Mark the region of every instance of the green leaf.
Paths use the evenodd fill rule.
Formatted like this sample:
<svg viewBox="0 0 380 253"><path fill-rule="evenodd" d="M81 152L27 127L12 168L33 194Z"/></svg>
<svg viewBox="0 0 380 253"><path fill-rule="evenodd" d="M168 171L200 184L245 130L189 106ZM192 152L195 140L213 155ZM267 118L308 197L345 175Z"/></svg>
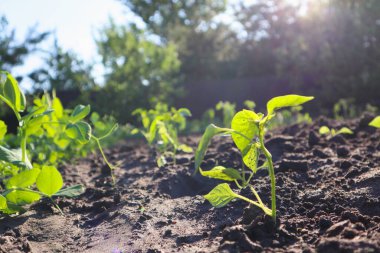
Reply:
<svg viewBox="0 0 380 253"><path fill-rule="evenodd" d="M0 140L2 140L6 134L7 132L7 126L4 121L0 120Z"/></svg>
<svg viewBox="0 0 380 253"><path fill-rule="evenodd" d="M233 192L227 183L223 183L218 185L206 195L204 196L214 207L219 208L224 206L228 204L229 202L237 197L237 194Z"/></svg>
<svg viewBox="0 0 380 253"><path fill-rule="evenodd" d="M267 106L268 115L271 115L276 109L285 108L283 107L298 106L315 98L311 96L289 95L284 95L286 96L281 96L275 97L268 101Z"/></svg>
<svg viewBox="0 0 380 253"><path fill-rule="evenodd" d="M7 201L5 197L1 195L0 196L0 210L3 210L8 208Z"/></svg>
<svg viewBox="0 0 380 253"><path fill-rule="evenodd" d="M374 118L369 124L369 126L376 127L376 128L380 128L380 116L378 116Z"/></svg>
<svg viewBox="0 0 380 253"><path fill-rule="evenodd" d="M29 204L33 203L37 201L41 198L40 194L33 192L32 192L25 190L14 190L6 195L6 198L8 201L18 205L22 205Z"/></svg>
<svg viewBox="0 0 380 253"><path fill-rule="evenodd" d="M70 117L71 122L74 123L75 123L84 118L90 113L91 109L90 105L85 106L83 105L77 105L74 109Z"/></svg>
<svg viewBox="0 0 380 253"><path fill-rule="evenodd" d="M349 128L345 127L342 128L335 133L337 134L353 134L353 133Z"/></svg>
<svg viewBox="0 0 380 253"><path fill-rule="evenodd" d="M52 195L54 196L58 196L67 197L71 198L76 197L84 193L85 189L83 185L74 185L60 190L54 194Z"/></svg>
<svg viewBox="0 0 380 253"><path fill-rule="evenodd" d="M26 188L33 185L35 183L38 176L40 172L40 169L36 168L32 168L34 169L23 171L9 179L6 184L6 187L7 189L19 187L17 188Z"/></svg>
<svg viewBox="0 0 380 253"><path fill-rule="evenodd" d="M201 169L200 170L201 175L206 177L228 181L240 180L242 179L240 173L236 169L230 168L226 168L222 166L217 166L212 169L208 171L205 171Z"/></svg>
<svg viewBox="0 0 380 253"><path fill-rule="evenodd" d="M4 96L9 102L12 106L15 111L20 112L18 111L23 111L25 108L25 99L19 88L17 80L10 74L6 73L7 78L3 86L3 91L2 91Z"/></svg>
<svg viewBox="0 0 380 253"><path fill-rule="evenodd" d="M161 155L157 158L157 166L160 168L166 165L167 163L165 156Z"/></svg>
<svg viewBox="0 0 380 253"><path fill-rule="evenodd" d="M178 108L178 113L182 115L184 117L191 117L192 115L190 110L186 108L180 108L179 110Z"/></svg>
<svg viewBox="0 0 380 253"><path fill-rule="evenodd" d="M52 108L54 111L54 115L59 119L63 117L64 113L64 109L61 102L59 98L55 97L54 97L52 101Z"/></svg>
<svg viewBox="0 0 380 253"><path fill-rule="evenodd" d="M30 169L33 167L27 157L25 163L22 162L22 158L21 151L20 149L13 149L11 150L4 147L0 145L0 161L3 161L17 165L22 165Z"/></svg>
<svg viewBox="0 0 380 253"><path fill-rule="evenodd" d="M243 160L244 164L249 168L250 168L255 174L257 170L258 154L259 154L258 151L257 146L254 144L249 144L242 152Z"/></svg>
<svg viewBox="0 0 380 253"><path fill-rule="evenodd" d="M232 120L231 124L231 128L240 133L232 133L232 138L235 144L242 153L245 148L250 144L252 140L258 133L258 129L257 122L261 120L261 116L252 111L248 110L242 110L235 114Z"/></svg>
<svg viewBox="0 0 380 253"><path fill-rule="evenodd" d="M330 129L326 126L322 126L321 128L320 126L319 133L319 134L324 135L329 134L330 133Z"/></svg>
<svg viewBox="0 0 380 253"><path fill-rule="evenodd" d="M204 157L208 146L211 139L216 135L225 133L229 133L233 130L226 128L222 128L218 127L213 124L210 124L206 129L201 139L197 149L195 153L195 168L196 172L197 172Z"/></svg>
<svg viewBox="0 0 380 253"><path fill-rule="evenodd" d="M36 185L39 191L49 196L51 196L56 193L61 189L63 185L63 181L62 177L60 173L55 167L51 166L43 166L41 171L36 181Z"/></svg>
<svg viewBox="0 0 380 253"><path fill-rule="evenodd" d="M73 124L71 123L67 125L66 130L66 135L70 138L75 140L82 144L84 144L91 140L91 126L87 123L83 121L80 121Z"/></svg>
<svg viewBox="0 0 380 253"><path fill-rule="evenodd" d="M181 144L180 146L179 144L178 150L180 150L186 153L190 153L193 152L193 149L187 145L183 144Z"/></svg>

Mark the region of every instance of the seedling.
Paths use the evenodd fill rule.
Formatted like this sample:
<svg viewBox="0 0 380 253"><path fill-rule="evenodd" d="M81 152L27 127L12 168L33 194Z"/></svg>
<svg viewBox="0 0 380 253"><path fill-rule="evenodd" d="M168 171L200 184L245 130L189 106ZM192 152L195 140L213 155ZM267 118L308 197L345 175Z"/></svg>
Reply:
<svg viewBox="0 0 380 253"><path fill-rule="evenodd" d="M178 137L178 132L186 128L186 117L191 116L191 112L186 108L177 109L173 107L169 110L168 105L160 103L156 105L155 109L147 110L140 108L133 112L134 115L140 115L143 128L139 129L134 129L131 133L141 133L145 138L150 146L154 147L158 151L157 164L160 167L164 166L167 162L167 157L172 157L175 164L176 162L176 155L179 150L188 153L193 152L192 148L184 144L181 144Z"/></svg>
<svg viewBox="0 0 380 253"><path fill-rule="evenodd" d="M340 128L342 129L337 130L333 128L331 128L331 129L326 126L322 126L321 128L320 126L319 133L322 135L330 135L332 137L339 134L353 134L352 130L346 127Z"/></svg>
<svg viewBox="0 0 380 253"><path fill-rule="evenodd" d="M376 128L380 128L380 116L378 116L374 118L369 124L369 126L375 127Z"/></svg>
<svg viewBox="0 0 380 253"><path fill-rule="evenodd" d="M46 95L39 104L36 99L35 105L30 112L26 112L26 102L24 94L20 89L17 82L12 75L7 72L0 72L0 99L4 102L11 108L19 122L18 133L18 137L15 142L18 142L19 149L10 149L6 142L4 146L0 145L0 168L5 188L0 196L0 211L7 214L18 213L23 210L22 206L28 204L38 201L42 197L47 197L53 201L53 197L58 196L73 197L83 193L83 186L77 185L62 189L63 183L62 176L55 166L41 165L34 163L32 164L28 156L28 147L35 146L39 143L29 143L28 140L34 140L35 136L40 137L35 139L48 140L53 139L57 142L44 143L50 146L62 144L63 140L66 143L74 140L79 143L84 144L88 142L92 139L96 142L108 166L113 170L113 166L109 163L104 154L99 141L110 134L116 126L109 131L105 136L100 137L96 137L91 134L91 126L83 120L90 113L90 106L84 106L80 105L75 108L69 116L65 117L63 111L58 104L59 100L50 101ZM5 123L0 124L0 136L5 134L6 130ZM61 139L54 139L56 137Z"/></svg>
<svg viewBox="0 0 380 253"><path fill-rule="evenodd" d="M236 108L235 110L236 105L235 104L228 101L221 101L216 104L215 108L217 111L221 111L222 113L223 119L222 117L223 125L224 127L228 127L232 119L236 112Z"/></svg>
<svg viewBox="0 0 380 253"><path fill-rule="evenodd" d="M275 176L272 158L270 153L265 146L264 140L268 124L276 115L275 111L280 108L296 106L300 105L313 99L313 97L308 97L296 95L288 95L272 98L267 104L267 111L266 115L249 110L242 110L235 114L231 123L231 128L221 128L212 124L208 126L201 139L195 154L195 170L194 174L199 171L203 176L226 181L235 182L239 189L249 187L256 199L256 201L249 199L234 192L227 183L223 183L216 186L211 192L204 196L213 206L218 208L226 205L232 200L237 198L248 202L262 209L264 213L272 217L275 222L276 218L276 189ZM200 167L210 141L213 137L219 135L231 135L233 141L241 153L242 159L242 168L238 169L217 166L207 171L201 169ZM267 208L250 182L254 174L260 169L268 169L271 187L271 208ZM259 168L258 164L258 158L260 154L264 154L266 160Z"/></svg>

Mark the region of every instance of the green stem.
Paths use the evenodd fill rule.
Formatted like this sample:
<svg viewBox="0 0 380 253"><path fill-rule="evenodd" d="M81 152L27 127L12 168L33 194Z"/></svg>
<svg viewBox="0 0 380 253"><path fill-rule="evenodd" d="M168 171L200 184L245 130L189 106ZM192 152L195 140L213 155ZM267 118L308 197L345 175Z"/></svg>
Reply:
<svg viewBox="0 0 380 253"><path fill-rule="evenodd" d="M262 209L268 216L272 216L273 214L272 210L261 204L255 201L249 199L243 196L236 194L236 197L243 200L248 202Z"/></svg>
<svg viewBox="0 0 380 253"><path fill-rule="evenodd" d="M276 186L274 169L272 160L272 156L268 150L266 148L264 144L264 126L262 125L261 124L259 132L260 131L259 137L261 146L262 153L263 152L267 160L268 164L268 170L271 183L271 201L272 217L274 222L276 222Z"/></svg>
<svg viewBox="0 0 380 253"><path fill-rule="evenodd" d="M25 164L27 156L26 155L26 151L27 137L24 131L22 129L21 132L21 144L22 160Z"/></svg>
<svg viewBox="0 0 380 253"><path fill-rule="evenodd" d="M62 216L64 216L64 214L60 207L59 208L58 204L56 204L54 200L50 197L49 198L55 207L58 209Z"/></svg>
<svg viewBox="0 0 380 253"><path fill-rule="evenodd" d="M100 143L100 141L97 137L93 136L91 136L96 142L98 147L105 162L110 169L111 177L112 177L112 181L114 186L116 185L116 180L113 173L114 166L112 166L110 162L108 160L104 153L104 152Z"/></svg>

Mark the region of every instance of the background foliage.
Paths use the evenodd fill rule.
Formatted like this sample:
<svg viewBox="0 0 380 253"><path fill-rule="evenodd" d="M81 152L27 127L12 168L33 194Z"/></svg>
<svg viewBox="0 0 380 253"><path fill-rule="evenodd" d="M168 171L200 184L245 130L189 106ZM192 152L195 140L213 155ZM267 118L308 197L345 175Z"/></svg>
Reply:
<svg viewBox="0 0 380 253"><path fill-rule="evenodd" d="M214 106L216 102L209 98L217 98L237 103L238 108L242 108L241 101L248 98L256 101L258 107L263 107L261 100L286 92L315 95L314 113L325 112L332 113L333 105L341 98L349 99L359 108L365 108L368 103L379 107L380 82L380 25L379 20L380 2L376 0L358 1L337 0L305 1L300 6L285 0L257 0L248 4L244 1L203 0L199 1L158 0L154 1L121 0L134 13L144 22L144 27L138 27L133 23L118 26L111 20L108 25L100 29L96 40L101 61L106 70L101 84L96 81L91 64L83 62L74 53L62 51L57 41L46 56L46 65L30 74L36 89L56 90L65 105L73 99L82 103L92 103L94 110L102 115L111 114L121 123L134 120L129 116L134 109L142 107L149 108L160 102L180 105L188 100L191 111L203 111ZM16 42L12 31L3 16L0 23L3 31L0 35L0 68L10 71L38 48L39 44L49 36L48 32L38 34L34 30L21 42ZM214 83L208 91L203 83Z"/></svg>

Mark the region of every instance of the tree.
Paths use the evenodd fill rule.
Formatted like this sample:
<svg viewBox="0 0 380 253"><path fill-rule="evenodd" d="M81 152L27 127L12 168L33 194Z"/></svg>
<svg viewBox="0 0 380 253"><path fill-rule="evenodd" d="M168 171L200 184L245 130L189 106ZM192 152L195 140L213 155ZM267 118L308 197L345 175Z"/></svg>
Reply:
<svg viewBox="0 0 380 253"><path fill-rule="evenodd" d="M145 33L134 25L126 26L118 26L112 22L102 30L97 41L98 50L106 69L105 80L105 86L97 89L91 98L95 100L96 110L102 113L111 113L119 120L123 122L130 118L131 111L139 107L148 107L158 102L164 102L169 103L182 92L178 84L180 79L179 70L180 64L175 46L171 43L164 45L154 41Z"/></svg>
<svg viewBox="0 0 380 253"><path fill-rule="evenodd" d="M64 51L58 44L56 39L51 50L45 58L45 65L40 69L34 71L28 76L35 82L34 88L50 91L52 90L61 91L70 91L83 92L92 88L95 86L95 81L91 74L92 70L92 67L80 60L76 54L70 51Z"/></svg>
<svg viewBox="0 0 380 253"><path fill-rule="evenodd" d="M17 42L15 38L15 31L8 28L8 23L5 16L0 16L0 30L2 31L0 34L0 69L3 70L11 71L13 67L18 66L23 64L25 57L36 51L38 48L37 46L48 37L50 33L46 32L40 33L36 32L35 28L30 29L26 37L21 42Z"/></svg>

